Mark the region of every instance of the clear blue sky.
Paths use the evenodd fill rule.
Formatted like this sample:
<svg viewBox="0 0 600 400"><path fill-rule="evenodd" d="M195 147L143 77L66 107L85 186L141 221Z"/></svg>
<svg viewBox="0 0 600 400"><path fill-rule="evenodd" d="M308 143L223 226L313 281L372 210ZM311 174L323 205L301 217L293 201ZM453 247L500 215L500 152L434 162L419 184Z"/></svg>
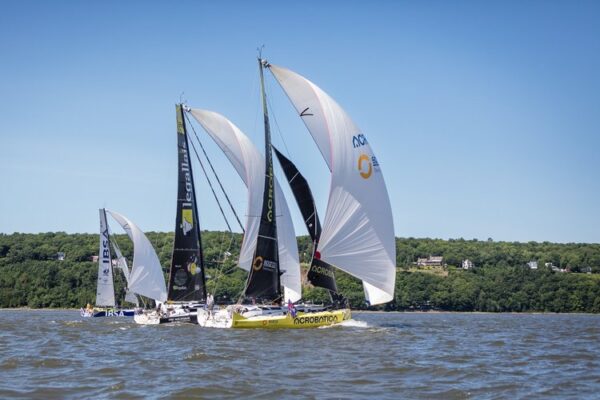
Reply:
<svg viewBox="0 0 600 400"><path fill-rule="evenodd" d="M255 49L264 43L266 58L308 77L335 98L367 135L382 166L391 199L396 236L508 240L519 241L600 242L600 1L463 2L433 1L301 1L211 1L148 2L144 1L3 1L0 24L0 232L98 232L98 208L105 206L125 214L146 230L172 231L174 227L176 188L176 143L174 106L183 91L190 106L218 111L232 120L263 149ZM313 185L322 214L325 209L329 180L326 168L310 136L270 75L267 87L274 117L274 144L285 148ZM204 133L200 132L241 215L247 201L241 180ZM195 166L202 229L225 228L199 169ZM296 233L306 234L296 212Z"/></svg>

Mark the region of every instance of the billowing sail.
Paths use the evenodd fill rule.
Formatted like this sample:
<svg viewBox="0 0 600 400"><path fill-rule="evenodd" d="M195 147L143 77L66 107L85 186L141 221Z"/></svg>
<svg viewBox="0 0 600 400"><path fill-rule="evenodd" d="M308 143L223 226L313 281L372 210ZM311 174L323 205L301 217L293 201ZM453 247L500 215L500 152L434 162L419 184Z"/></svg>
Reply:
<svg viewBox="0 0 600 400"><path fill-rule="evenodd" d="M129 278L129 290L134 293L150 298L156 301L165 302L167 299L167 292L161 264L155 251L152 245L140 228L124 216L114 211L107 211L122 227L133 242L134 250L133 266Z"/></svg>
<svg viewBox="0 0 600 400"><path fill-rule="evenodd" d="M286 177L289 183L304 220L306 227L313 242L313 256L310 269L307 274L308 280L315 286L325 288L334 293L337 293L337 288L333 266L319 259L320 255L317 250L321 234L321 226L315 202L310 188L307 181L294 164L273 146L273 149L280 163ZM332 293L332 298L340 299Z"/></svg>
<svg viewBox="0 0 600 400"><path fill-rule="evenodd" d="M111 261L109 233L105 210L100 208L99 212L100 220L100 229L99 252L98 263L99 261L96 300L96 306L115 307L114 288L113 277Z"/></svg>
<svg viewBox="0 0 600 400"><path fill-rule="evenodd" d="M130 272L126 258L122 254L119 247L115 241L116 240L112 240L111 244L115 253L116 257L117 266L121 269L125 277L127 285L125 299L125 301L135 304L139 307L139 302L137 298L134 293L132 293L129 289L130 276Z"/></svg>
<svg viewBox="0 0 600 400"><path fill-rule="evenodd" d="M182 106L176 105L178 150L178 189L175 234L169 281L168 299L174 301L203 301L206 297L204 266L199 224L189 148Z"/></svg>
<svg viewBox="0 0 600 400"><path fill-rule="evenodd" d="M360 131L342 108L327 94L307 79L285 68L271 65L270 70L284 90L313 137L332 173L330 191L324 224L319 246L319 250L323 260L344 270L362 280L367 300L373 305L388 302L393 299L395 280L395 240L390 202L380 166L365 135Z"/></svg>
<svg viewBox="0 0 600 400"><path fill-rule="evenodd" d="M264 189L265 163L264 159L257 148L243 132L230 121L218 113L197 109L191 109L191 113L222 150L237 171L248 189L248 205L244 237L240 252L239 266L248 271L252 268L253 255L256 247ZM275 198L278 209L276 217L277 221L277 235L280 269L282 273L281 283L284 287L284 293L285 301L290 300L296 303L301 297L301 282L297 243L289 209L280 186L275 178Z"/></svg>

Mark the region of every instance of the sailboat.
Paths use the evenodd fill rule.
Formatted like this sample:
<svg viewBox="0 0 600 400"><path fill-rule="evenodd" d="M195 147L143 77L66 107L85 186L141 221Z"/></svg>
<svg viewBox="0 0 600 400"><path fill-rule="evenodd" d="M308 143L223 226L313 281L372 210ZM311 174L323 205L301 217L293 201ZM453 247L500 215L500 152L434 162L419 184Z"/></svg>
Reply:
<svg viewBox="0 0 600 400"><path fill-rule="evenodd" d="M204 263L193 176L186 125L183 114L183 105L177 104L176 109L178 156L178 187L175 234L166 299L160 302L156 310L146 312L136 318L136 322L147 324L158 324L174 322L196 322L197 314L197 309L203 307L207 297L205 280Z"/></svg>
<svg viewBox="0 0 600 400"><path fill-rule="evenodd" d="M325 93L305 78L279 67L274 67L259 58L265 131L265 166L260 219L252 263L245 291L246 300L251 299L252 305L239 304L234 306L229 326L236 328L306 328L335 324L351 318L351 313L344 298L338 293L335 281L334 266L352 274L363 281L367 301L373 305L387 302L393 298L395 278L395 247L390 205L380 167L368 143L344 111ZM277 197L273 195L274 180L269 120L264 89L263 68L271 70L299 111L301 117L317 117L305 122L319 146L330 145L325 149L320 147L322 153L333 159L334 153L341 161L333 169L331 159L325 158L332 174L332 181L326 222L322 231L309 185L291 161L276 151L304 218L313 242L313 258L307 279L313 284L330 290L333 306L328 309L315 309L302 304L293 305L288 301L288 309L281 304L280 272L277 231L280 227L272 215L276 215ZM192 114L225 152L240 174L244 163L248 164L249 142L237 127L218 114L193 110ZM252 187L246 182L252 199Z"/></svg>
<svg viewBox="0 0 600 400"><path fill-rule="evenodd" d="M265 182L265 163L264 158L256 147L240 129L222 115L211 111L191 108L187 110L204 129L220 148L234 167L248 189L248 203L247 214L239 260L239 267L247 271L253 270L254 253L259 239L260 216L263 206L263 194ZM276 232L278 256L280 266L283 301L297 302L301 297L301 278L297 244L290 213L279 183L274 178L274 199L280 210L274 214L278 228ZM231 323L231 308L225 313L214 313L209 320L206 314L198 313L198 323L203 326L226 326ZM265 312L265 305L246 304L246 313L261 314ZM269 312L275 312L281 314L281 307L270 304L268 308Z"/></svg>
<svg viewBox="0 0 600 400"><path fill-rule="evenodd" d="M139 300L131 290L132 283L136 286L137 281L132 281L132 277L125 258L122 254L115 240L111 239L110 230L107 219L107 210L103 208L99 210L100 220L100 240L99 245L97 289L95 307L88 306L80 311L83 317L133 317L136 309L124 309L116 307L113 277L113 264L116 264L122 271L125 277L127 285L126 292L125 301L134 304L139 307ZM124 217L115 212L108 211L120 224ZM117 258L113 259L111 253L111 246ZM131 231L128 231L129 236L131 237Z"/></svg>

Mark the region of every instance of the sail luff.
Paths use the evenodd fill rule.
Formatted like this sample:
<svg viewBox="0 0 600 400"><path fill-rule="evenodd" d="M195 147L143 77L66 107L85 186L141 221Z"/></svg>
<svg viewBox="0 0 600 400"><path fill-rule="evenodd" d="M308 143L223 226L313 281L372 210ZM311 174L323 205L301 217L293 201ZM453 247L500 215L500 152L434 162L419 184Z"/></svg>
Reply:
<svg viewBox="0 0 600 400"><path fill-rule="evenodd" d="M98 270L96 301L96 306L101 306L114 307L115 305L114 287L112 265L112 261L110 249L110 242L109 231L107 222L105 209L99 209L100 224Z"/></svg>
<svg viewBox="0 0 600 400"><path fill-rule="evenodd" d="M193 176L189 146L182 105L178 104L176 108L178 156L178 188L175 233L168 288L168 299L172 301L203 301L206 297L206 290L203 255Z"/></svg>
<svg viewBox="0 0 600 400"><path fill-rule="evenodd" d="M260 75L265 138L265 181L261 217L256 248L253 259L252 268L249 274L245 290L246 297L269 301L281 302L282 298L280 283L279 259L277 239L276 206L274 187L274 177L269 118L264 84L263 61L258 59Z"/></svg>

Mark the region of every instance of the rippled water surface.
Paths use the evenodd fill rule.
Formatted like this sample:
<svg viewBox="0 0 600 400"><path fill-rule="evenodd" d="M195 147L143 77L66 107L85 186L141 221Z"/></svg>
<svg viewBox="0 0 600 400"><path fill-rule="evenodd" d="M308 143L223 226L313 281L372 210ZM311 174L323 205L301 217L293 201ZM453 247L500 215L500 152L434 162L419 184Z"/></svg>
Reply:
<svg viewBox="0 0 600 400"><path fill-rule="evenodd" d="M209 329L191 325L136 326L131 319L81 319L77 311L2 311L0 315L0 398L340 398L457 398L600 398L600 315L474 314L354 313L354 323L325 329L276 331Z"/></svg>

